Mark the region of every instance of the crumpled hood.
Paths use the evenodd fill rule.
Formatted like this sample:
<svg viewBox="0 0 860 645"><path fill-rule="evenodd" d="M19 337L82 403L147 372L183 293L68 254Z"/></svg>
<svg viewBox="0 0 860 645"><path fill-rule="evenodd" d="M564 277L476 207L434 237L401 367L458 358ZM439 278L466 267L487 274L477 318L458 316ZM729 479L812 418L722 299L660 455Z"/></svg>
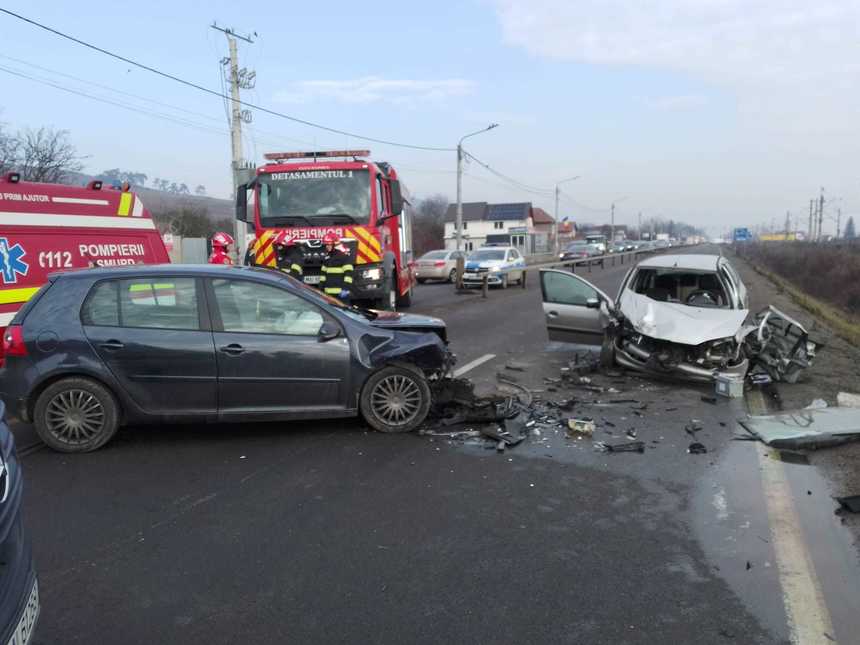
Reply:
<svg viewBox="0 0 860 645"><path fill-rule="evenodd" d="M748 314L747 310L707 308L693 307L676 303L660 302L625 289L618 305L619 311L632 325L637 332L652 338L687 345L698 345L707 341L735 336L741 327Z"/></svg>
<svg viewBox="0 0 860 645"><path fill-rule="evenodd" d="M447 340L447 334L446 323L441 319L429 316L413 314L406 314L397 312L377 311L378 318L368 322L374 327L392 330L404 331L427 332L434 332L444 340Z"/></svg>

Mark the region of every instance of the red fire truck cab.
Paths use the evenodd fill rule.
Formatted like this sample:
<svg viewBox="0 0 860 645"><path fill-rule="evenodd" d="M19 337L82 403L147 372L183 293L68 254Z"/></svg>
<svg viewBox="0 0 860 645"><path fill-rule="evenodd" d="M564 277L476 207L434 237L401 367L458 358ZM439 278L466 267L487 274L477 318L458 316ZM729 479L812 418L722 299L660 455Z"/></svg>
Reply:
<svg viewBox="0 0 860 645"><path fill-rule="evenodd" d="M103 186L101 181L92 181L85 187L21 181L19 173L12 172L0 177L0 332L6 345L6 329L16 313L47 281L49 273L87 267L167 263L169 258L162 239L140 198L126 189L119 190ZM0 348L0 366L6 350Z"/></svg>
<svg viewBox="0 0 860 645"><path fill-rule="evenodd" d="M351 300L364 302L374 307L389 309L409 306L416 278L412 246L412 212L405 189L401 184L395 171L389 164L361 159L370 155L368 150L272 153L264 155L270 162L258 168L253 181L239 186L236 202L237 219L254 225L255 236L248 253L257 266L276 267L276 256L272 241L279 231L286 230L302 251L303 278L307 284L318 284L324 255L322 240L326 233L335 232L353 256L355 269Z"/></svg>

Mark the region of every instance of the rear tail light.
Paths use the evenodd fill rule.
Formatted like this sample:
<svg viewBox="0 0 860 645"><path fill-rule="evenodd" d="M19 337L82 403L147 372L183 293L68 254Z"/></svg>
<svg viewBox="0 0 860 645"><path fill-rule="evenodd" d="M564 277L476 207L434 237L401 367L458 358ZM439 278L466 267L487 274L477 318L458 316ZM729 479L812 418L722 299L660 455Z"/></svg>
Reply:
<svg viewBox="0 0 860 645"><path fill-rule="evenodd" d="M434 262L434 266L439 267L444 267L445 265L445 261L441 260Z"/></svg>
<svg viewBox="0 0 860 645"><path fill-rule="evenodd" d="M23 331L21 325L17 325L7 327L3 335L3 341L2 345L4 356L25 356L28 354L23 337Z"/></svg>

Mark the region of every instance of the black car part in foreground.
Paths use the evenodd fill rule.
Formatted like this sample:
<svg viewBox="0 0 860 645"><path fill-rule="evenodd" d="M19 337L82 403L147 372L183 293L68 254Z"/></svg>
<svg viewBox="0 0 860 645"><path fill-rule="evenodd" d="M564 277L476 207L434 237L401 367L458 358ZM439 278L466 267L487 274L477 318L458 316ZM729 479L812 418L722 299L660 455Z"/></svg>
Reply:
<svg viewBox="0 0 860 645"><path fill-rule="evenodd" d="M23 488L22 474L12 434L6 424L4 406L0 402L0 643L14 643L23 645L28 642L35 628L39 612L39 597L30 544L25 536L21 509Z"/></svg>
<svg viewBox="0 0 860 645"><path fill-rule="evenodd" d="M281 273L263 269L201 265L152 265L90 270L52 275L47 283L13 319L4 336L6 363L0 371L0 394L17 416L34 423L40 436L49 446L68 453L95 450L108 441L122 424L185 421L243 421L333 418L363 415L369 424L383 432L407 432L422 423L431 404L431 383L447 374L454 360L447 348L445 323L435 318L350 308Z"/></svg>

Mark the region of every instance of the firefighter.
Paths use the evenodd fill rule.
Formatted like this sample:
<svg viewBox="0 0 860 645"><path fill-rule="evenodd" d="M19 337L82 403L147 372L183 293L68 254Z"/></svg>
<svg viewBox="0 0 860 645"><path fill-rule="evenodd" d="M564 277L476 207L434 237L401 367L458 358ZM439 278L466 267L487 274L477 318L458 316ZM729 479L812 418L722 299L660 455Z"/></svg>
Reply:
<svg viewBox="0 0 860 645"><path fill-rule="evenodd" d="M232 236L224 232L216 232L211 239L212 252L207 261L212 264L221 264L232 265L233 262L229 254L229 246L235 243Z"/></svg>
<svg viewBox="0 0 860 645"><path fill-rule="evenodd" d="M325 233L323 240L326 253L321 269L322 273L320 281L320 287L325 294L347 301L349 300L353 282L353 266L351 257L348 249L339 243L340 239L334 232Z"/></svg>
<svg viewBox="0 0 860 645"><path fill-rule="evenodd" d="M282 230L275 237L272 243L275 248L276 256L276 262L278 269L301 281L304 273L302 265L303 255L301 248L297 245L295 241L287 232Z"/></svg>

